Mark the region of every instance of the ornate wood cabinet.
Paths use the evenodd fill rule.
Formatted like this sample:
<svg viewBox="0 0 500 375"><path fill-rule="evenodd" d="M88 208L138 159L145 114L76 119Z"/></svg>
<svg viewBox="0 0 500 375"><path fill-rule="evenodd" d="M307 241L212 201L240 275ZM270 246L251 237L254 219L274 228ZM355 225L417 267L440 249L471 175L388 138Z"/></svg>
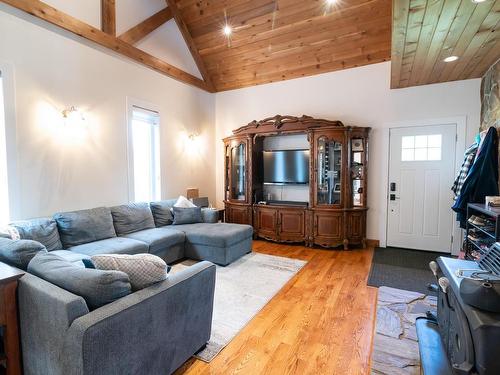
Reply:
<svg viewBox="0 0 500 375"><path fill-rule="evenodd" d="M368 145L369 128L346 126L339 122L308 117L278 116L254 122L233 131L233 136L224 139L225 169L225 195L226 221L236 223L253 225L257 237L280 242L303 242L311 246L315 244L324 247L332 247L343 246L347 249L350 244L365 246L366 236ZM275 202L271 204L260 204L263 199L263 141L265 137L289 134L306 134L309 142L309 201L306 206Z"/></svg>

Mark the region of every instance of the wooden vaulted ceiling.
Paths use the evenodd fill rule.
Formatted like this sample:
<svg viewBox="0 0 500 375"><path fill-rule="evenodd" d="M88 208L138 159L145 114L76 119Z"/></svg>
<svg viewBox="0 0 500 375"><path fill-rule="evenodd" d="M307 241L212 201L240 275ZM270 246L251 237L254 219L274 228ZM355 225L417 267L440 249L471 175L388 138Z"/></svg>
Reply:
<svg viewBox="0 0 500 375"><path fill-rule="evenodd" d="M56 9L39 0L0 0L8 4L101 45L173 78L210 92L222 91L312 75L385 61L392 59L391 88L399 88L455 80L481 77L490 65L500 57L500 0L486 0L478 5L469 0L367 0L336 0L332 6L325 0L165 0L165 8L120 35L116 35L116 0L101 0L101 29L96 28ZM154 30L172 18L176 22L203 79L186 72L136 47L137 43ZM223 35L222 30L226 22L234 30L230 38ZM457 55L459 60L446 64L443 59L452 55Z"/></svg>
<svg viewBox="0 0 500 375"><path fill-rule="evenodd" d="M435 83L482 77L486 71L500 56L500 0L487 0L476 4L470 0L393 0L392 68L391 79L391 88L398 88ZM457 56L458 60L446 63L442 60L451 56Z"/></svg>
<svg viewBox="0 0 500 375"><path fill-rule="evenodd" d="M177 6L217 91L225 90L306 76L383 61L390 60L391 2L387 0L339 0L333 6L328 6L326 0L177 0ZM230 39L226 38L221 31L226 21L234 29Z"/></svg>

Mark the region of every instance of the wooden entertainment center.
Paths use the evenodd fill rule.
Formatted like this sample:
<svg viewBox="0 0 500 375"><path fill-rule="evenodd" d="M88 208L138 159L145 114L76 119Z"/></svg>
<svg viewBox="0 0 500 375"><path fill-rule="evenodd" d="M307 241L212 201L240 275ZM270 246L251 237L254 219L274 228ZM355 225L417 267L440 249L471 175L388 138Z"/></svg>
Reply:
<svg viewBox="0 0 500 375"><path fill-rule="evenodd" d="M277 116L254 122L233 131L233 135L224 139L225 165L225 206L227 222L253 225L256 237L279 242L302 242L309 246L337 247L342 245L346 250L350 244L366 246L366 230L368 159L368 139L370 128L365 127L345 126L340 122L309 117ZM265 192L271 185L294 186L294 182L270 183L264 181L264 155L266 138L288 135L302 135L307 136L308 149L300 150L307 153L309 174L307 182L295 185L308 189L307 198L303 201L290 201L266 199ZM290 150L276 152L298 151Z"/></svg>

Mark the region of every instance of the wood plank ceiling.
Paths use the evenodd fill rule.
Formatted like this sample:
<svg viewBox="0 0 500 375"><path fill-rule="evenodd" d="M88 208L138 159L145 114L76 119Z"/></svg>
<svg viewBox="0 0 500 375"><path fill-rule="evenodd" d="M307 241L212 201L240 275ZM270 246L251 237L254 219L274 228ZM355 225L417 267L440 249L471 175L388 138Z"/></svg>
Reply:
<svg viewBox="0 0 500 375"><path fill-rule="evenodd" d="M500 0L488 0L478 3L468 0L393 0L392 66L391 79L391 88L398 88L474 78L480 78L493 63L500 58ZM459 57L456 61L444 62L444 59L451 56Z"/></svg>
<svg viewBox="0 0 500 375"><path fill-rule="evenodd" d="M301 77L384 61L390 60L391 2L387 0L338 0L333 6L328 6L326 0L177 0L177 7L216 90L221 91ZM221 32L226 22L232 27L233 33L229 39Z"/></svg>

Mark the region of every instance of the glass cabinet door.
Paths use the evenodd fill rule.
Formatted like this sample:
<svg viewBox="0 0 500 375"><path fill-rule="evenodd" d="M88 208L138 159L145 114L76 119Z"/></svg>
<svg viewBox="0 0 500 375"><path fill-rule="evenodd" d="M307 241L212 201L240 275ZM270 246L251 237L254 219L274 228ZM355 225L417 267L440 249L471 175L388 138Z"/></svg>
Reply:
<svg viewBox="0 0 500 375"><path fill-rule="evenodd" d="M352 150L350 172L352 183L352 205L355 207L361 207L365 205L365 191L364 193L365 183L365 148L364 139L360 138L355 138L351 140L351 152Z"/></svg>
<svg viewBox="0 0 500 375"><path fill-rule="evenodd" d="M316 177L317 181L316 198L317 204L332 205L340 205L342 197L342 143L334 140L331 140L324 136L322 136L317 141L317 175Z"/></svg>
<svg viewBox="0 0 500 375"><path fill-rule="evenodd" d="M231 177L230 181L231 187L231 199L241 201L246 201L246 163L245 165L246 157L246 145L243 143L241 143L231 149Z"/></svg>

